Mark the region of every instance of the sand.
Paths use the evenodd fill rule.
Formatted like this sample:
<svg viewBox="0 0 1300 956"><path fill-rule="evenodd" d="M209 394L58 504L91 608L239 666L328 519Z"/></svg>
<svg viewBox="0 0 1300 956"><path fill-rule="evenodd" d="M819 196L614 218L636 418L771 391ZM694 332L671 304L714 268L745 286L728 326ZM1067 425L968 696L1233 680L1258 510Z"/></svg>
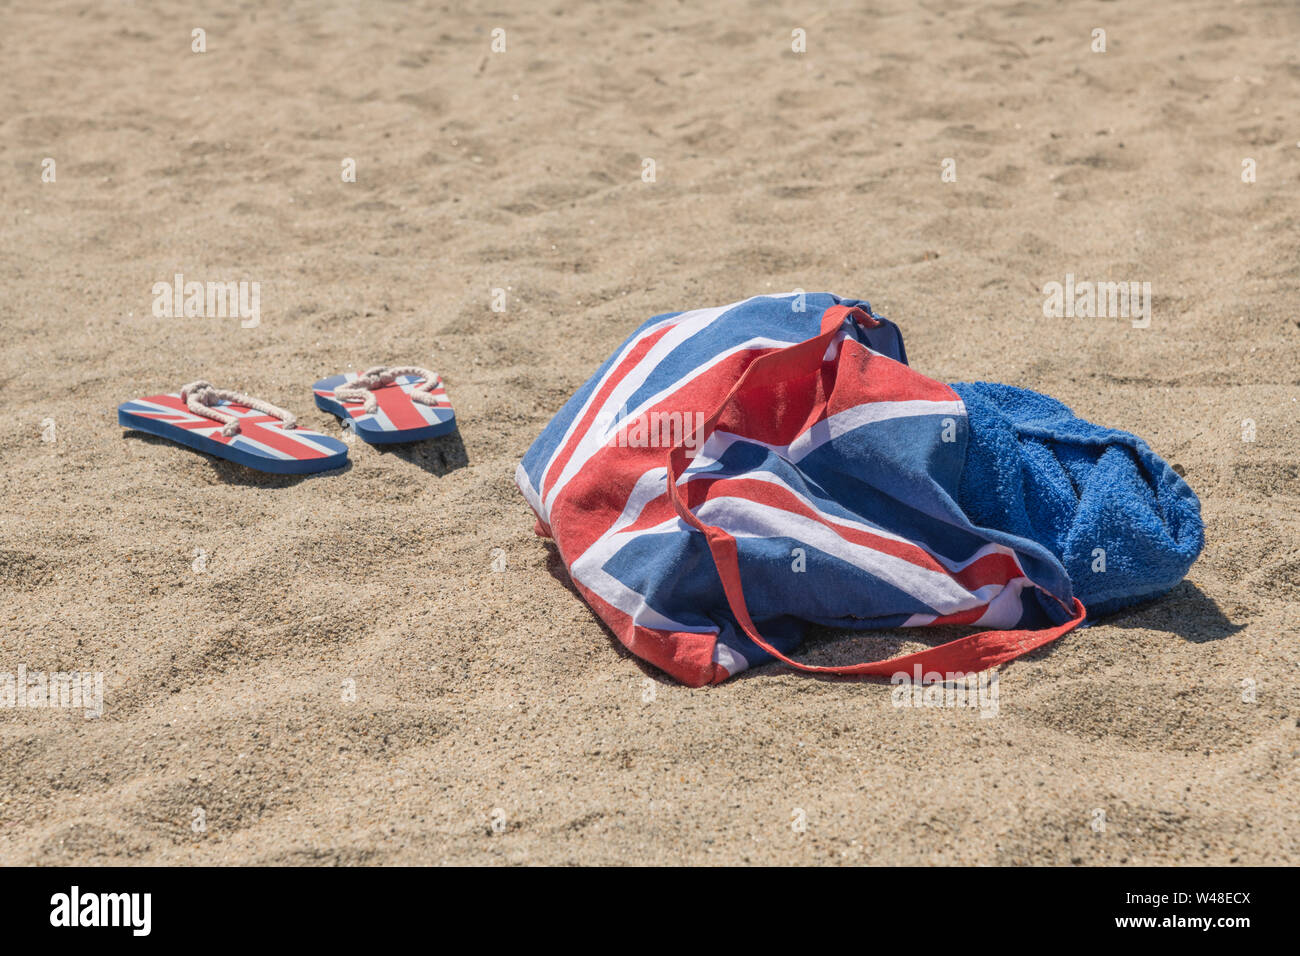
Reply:
<svg viewBox="0 0 1300 956"><path fill-rule="evenodd" d="M0 863L316 864L523 863L1283 864L1299 860L1296 786L1300 531L1297 449L1300 264L1300 15L1290 3L923 3L498 4L472 15L434 4L299 3L198 11L172 1L102 5L24 0L7 8L0 46L0 259L4 260L0 378L0 670L102 672L103 716L66 708L0 709ZM1091 420L1137 432L1183 471L1204 505L1206 552L1171 596L1076 633L1001 672L999 712L893 708L888 684L816 679L768 665L713 689L687 690L628 655L575 594L512 481L516 462L553 413L631 330L651 315L800 287L863 297L902 327L913 366L941 381L992 379L1051 393ZM460 433L403 451L353 444L348 471L305 479L268 477L118 427L115 405L202 377L288 406L306 426L338 436L337 423L312 405L310 383L328 374L384 362L430 364L445 376ZM219 317L155 318L152 285L186 280L260 282L260 325ZM1044 317L1044 284L1081 280L1150 282L1153 319ZM821 634L803 649L809 661L849 661L939 639L917 633ZM191 52L193 28L206 30L206 53Z"/></svg>

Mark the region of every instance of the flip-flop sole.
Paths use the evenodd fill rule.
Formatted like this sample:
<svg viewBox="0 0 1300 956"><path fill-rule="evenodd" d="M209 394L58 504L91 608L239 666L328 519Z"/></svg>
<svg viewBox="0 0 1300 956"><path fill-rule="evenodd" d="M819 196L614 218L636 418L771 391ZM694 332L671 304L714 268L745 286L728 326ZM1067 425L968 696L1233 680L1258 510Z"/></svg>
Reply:
<svg viewBox="0 0 1300 956"><path fill-rule="evenodd" d="M369 444L385 444L415 442L447 434L456 428L455 415L440 377L436 379L430 394L439 402L435 407L413 402L409 393L424 380L415 375L402 375L392 384L371 390L379 408L375 414L367 414L362 401L342 403L334 399L334 390L340 385L356 380L358 374L350 372L332 376L316 382L313 387L316 403L319 408L341 419L361 438Z"/></svg>
<svg viewBox="0 0 1300 956"><path fill-rule="evenodd" d="M281 420L239 404L223 401L213 407L240 417L240 431L232 437L223 436L221 423L195 414L181 401L179 394L162 394L130 401L118 406L118 422L124 427L145 432L260 471L278 474L307 474L343 467L347 459L347 446L337 439L301 428L285 429Z"/></svg>

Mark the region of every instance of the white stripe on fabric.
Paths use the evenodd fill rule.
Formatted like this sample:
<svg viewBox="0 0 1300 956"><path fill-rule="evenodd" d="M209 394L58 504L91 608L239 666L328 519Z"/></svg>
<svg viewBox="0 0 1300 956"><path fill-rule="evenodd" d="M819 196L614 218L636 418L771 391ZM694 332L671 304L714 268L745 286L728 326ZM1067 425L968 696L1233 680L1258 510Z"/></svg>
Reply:
<svg viewBox="0 0 1300 956"><path fill-rule="evenodd" d="M984 615L974 622L974 626L1001 629L1007 629L1015 627L1023 616L1024 612L1022 593L1028 587L1038 587L1027 576L1011 580L991 602Z"/></svg>
<svg viewBox="0 0 1300 956"><path fill-rule="evenodd" d="M697 633L711 633L717 631L714 625L688 625L663 615L648 605L644 596L599 567L585 569L581 582L608 603L629 616L636 625L657 630ZM578 575L574 573L574 578L578 580Z"/></svg>
<svg viewBox="0 0 1300 956"><path fill-rule="evenodd" d="M524 465L521 461L517 466L515 477L516 485L524 495L527 501L539 518L542 516L542 507L540 499L536 490L533 486Z"/></svg>
<svg viewBox="0 0 1300 956"><path fill-rule="evenodd" d="M743 498L712 498L695 511L701 520L724 528L735 538L793 538L877 577L939 613L948 614L977 607L984 603L944 572L927 569L870 547L849 542L818 521Z"/></svg>
<svg viewBox="0 0 1300 956"><path fill-rule="evenodd" d="M284 460L297 460L294 456L271 447L248 437L241 431L235 435L229 443L230 446L238 448L246 446L260 451L264 456Z"/></svg>
<svg viewBox="0 0 1300 956"><path fill-rule="evenodd" d="M548 511L558 492L596 450L588 447L600 422L613 420L615 414L623 408L629 395L641 387L663 358L679 345L711 324L714 320L732 309L760 298L781 298L789 296L755 296L723 306L685 312L644 329L641 334L626 344L612 364L608 375L597 383L561 439L541 475L540 488L546 490L551 469L573 439L576 431L589 413L597 397L624 360L643 340L666 327L672 327L617 384L592 420L592 424L583 435L553 488L546 492L543 499ZM720 356L713 356L709 361L695 369L664 394L681 387L715 364ZM791 343L782 341L774 344L783 348ZM596 449L603 445L603 439L596 442Z"/></svg>
<svg viewBox="0 0 1300 956"><path fill-rule="evenodd" d="M923 604L932 607L942 615L982 607L1001 593L1003 585L989 584L971 592L941 572L931 571L867 547L853 544L835 535L833 531L808 519L744 499L718 499L708 504L718 503L729 513L726 518L728 531L737 539L753 538L767 539L777 535L793 538L884 580ZM668 630L703 632L714 628L682 625L648 608L643 597L603 570L603 563L629 541L643 535L694 531L676 516L655 526L623 532L602 540L571 565L571 575L609 603L628 614L637 624ZM932 621L937 615L916 615L904 627L928 617ZM736 521L739 511L751 510L744 521ZM707 507L696 510L703 521L705 511L721 510ZM1010 621L1019 620L1020 613L1018 604ZM716 523L716 515L709 514L709 522ZM939 601L926 599L938 593Z"/></svg>
<svg viewBox="0 0 1300 956"><path fill-rule="evenodd" d="M815 423L801 433L788 445L775 445L718 429L711 434L696 458L716 461L734 443L743 442L763 447L792 463L799 461L827 443L855 429L880 422L905 418L944 414L965 417L966 413L964 403L957 401L908 400L895 402L878 401L858 405Z"/></svg>
<svg viewBox="0 0 1300 956"><path fill-rule="evenodd" d="M438 406L431 406L411 400L412 406L424 421L429 425L440 424L444 419L440 417L437 412L449 410ZM400 389L408 398L420 384L423 380L419 375L407 374L398 377L397 384ZM437 396L436 390L431 389L429 394Z"/></svg>
<svg viewBox="0 0 1300 956"><path fill-rule="evenodd" d="M721 666L727 670L729 675L733 676L749 667L749 661L741 654L719 640L715 644L712 659L714 663Z"/></svg>
<svg viewBox="0 0 1300 956"><path fill-rule="evenodd" d="M669 316L654 324L644 327L636 337L625 343L610 366L610 371L594 388L557 444L540 477L540 485L544 489L550 468L571 440L575 430L585 418L602 385L615 373L622 362L644 340L662 329L702 315L707 315L706 322L733 308L761 298L782 299L792 298L801 293L792 292L762 296L753 296L724 306L698 310L689 310Z"/></svg>
<svg viewBox="0 0 1300 956"><path fill-rule="evenodd" d="M606 444L614 432L616 415L623 411L629 396L639 388L669 352L682 344L689 335L678 337L675 329L657 342L638 365L619 382L602 405L588 430L581 437L571 457L545 497L548 510L562 489ZM696 379L740 352L787 347L789 343L765 338L753 338L722 352L716 353L665 389L649 397L636 408L627 411L619 420L634 420L675 393L692 384ZM695 330L686 330L693 336Z"/></svg>
<svg viewBox="0 0 1300 956"><path fill-rule="evenodd" d="M220 423L216 423L209 419L198 416L186 409L182 410L167 407L155 402L142 399L136 399L131 402L135 405L141 406L156 413L161 413L179 419L174 425L182 421L212 423L218 430L223 427ZM179 393L167 396L175 398L179 401Z"/></svg>
<svg viewBox="0 0 1300 956"><path fill-rule="evenodd" d="M629 494L620 517L571 564L575 577L587 567L602 567L631 539L642 533L695 530L675 516L649 529L626 530L639 519L644 507L664 494L666 486L666 468L648 469L642 474ZM778 476L768 471L750 471L743 474L744 479L766 482L794 496L819 518L832 526L827 532L842 541L833 529L853 530L876 535L885 539L918 548L950 572L957 573L987 555L1002 554L1010 557L1021 571L1018 556L1013 549L993 542L986 542L967 558L959 559L938 554L914 541L864 521L847 518L824 511L812 500L796 492ZM679 484L685 484L694 479L717 478L718 472L687 473ZM794 518L793 513L768 505L760 506ZM865 549L869 547L845 542L848 547ZM910 564L904 557L892 559ZM727 496L731 500L750 500ZM532 498L526 489L525 494L531 502ZM940 572L926 571L934 576ZM521 488L527 483L523 477ZM724 524L724 530L732 531ZM951 583L961 589L957 582Z"/></svg>
<svg viewBox="0 0 1300 956"><path fill-rule="evenodd" d="M940 554L920 542L896 533L874 523L858 518L849 518L826 511L818 506L817 502L805 494L796 491L776 473L765 469L756 469L733 475L720 472L685 473L679 483L679 487L695 479L715 478L762 481L782 489L798 499L811 511L833 526L865 532L899 543L917 547L951 572L959 572L980 559L991 554L1001 554L1011 557L1019 567L1019 556L1012 548L992 542L985 542L966 559L959 559Z"/></svg>
<svg viewBox="0 0 1300 956"><path fill-rule="evenodd" d="M570 573L573 579L628 615L637 624L658 629L705 633L716 629L708 625L690 625L666 616L648 606L643 596L604 570L604 565L623 545L641 535L688 529L674 513L671 519L654 528L630 532L622 530L633 524L647 503L664 494L666 487L666 468L650 469L640 477L630 493L621 516L597 541L602 547L592 546L570 563Z"/></svg>
<svg viewBox="0 0 1300 956"><path fill-rule="evenodd" d="M636 420L677 392L693 383L699 377L739 352L785 347L787 343L775 340L756 338L739 344L731 349L710 356L706 362L692 369L689 375L672 383L670 387L650 396L635 409L628 410L615 421L615 416L624 409L628 396L642 385L643 381L634 380L631 373L621 381L601 407L590 427L581 437L568 462L545 497L547 508L551 507L559 493L610 440L622 422ZM646 358L653 357L655 366L664 356L654 356L653 348ZM653 371L653 367L647 367L645 378ZM665 343L670 336L666 336L659 344Z"/></svg>
<svg viewBox="0 0 1300 956"><path fill-rule="evenodd" d="M319 443L314 439L327 437L314 432L298 429L279 429L281 434L327 456L337 454L335 450Z"/></svg>
<svg viewBox="0 0 1300 956"><path fill-rule="evenodd" d="M668 317L659 322L644 328L636 337L627 341L610 364L608 374L597 382L557 443L554 451L540 475L540 488L545 488L550 471L555 462L571 442L575 432L587 417L592 405L610 376L617 374L619 367L640 343L660 330L679 322L701 311L708 311L719 314L730 306L718 309L706 310L695 310Z"/></svg>

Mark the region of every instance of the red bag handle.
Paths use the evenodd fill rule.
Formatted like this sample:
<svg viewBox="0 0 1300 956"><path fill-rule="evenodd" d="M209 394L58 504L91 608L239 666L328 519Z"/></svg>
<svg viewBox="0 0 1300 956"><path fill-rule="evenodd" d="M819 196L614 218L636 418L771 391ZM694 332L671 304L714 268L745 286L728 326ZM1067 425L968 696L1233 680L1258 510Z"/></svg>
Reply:
<svg viewBox="0 0 1300 956"><path fill-rule="evenodd" d="M920 667L921 673L974 673L1005 663L1061 637L1082 622L1087 612L1078 598L1073 598L1070 621L1040 630L996 630L972 634L932 648L886 660L834 666L811 665L794 660L766 641L758 632L749 615L742 587L735 539L722 528L704 524L685 504L678 483L687 463L685 441L668 452L668 492L679 517L705 536L732 612L746 635L771 656L801 671L826 674L887 676ZM738 393L747 386L779 382L788 377L791 366L805 369L810 359L819 364L846 318L851 315L861 324L870 328L880 324L860 308L837 305L824 311L819 336L759 357L750 364L718 407L705 420L695 438L694 448L702 447L703 438L712 433L720 416Z"/></svg>

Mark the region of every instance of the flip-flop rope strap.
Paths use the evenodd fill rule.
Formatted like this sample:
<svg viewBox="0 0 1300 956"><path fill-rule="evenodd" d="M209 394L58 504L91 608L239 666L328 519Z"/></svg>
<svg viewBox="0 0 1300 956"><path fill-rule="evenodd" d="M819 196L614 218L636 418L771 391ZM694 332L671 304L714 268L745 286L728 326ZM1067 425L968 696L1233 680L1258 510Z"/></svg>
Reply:
<svg viewBox="0 0 1300 956"><path fill-rule="evenodd" d="M213 420L223 424L222 433L225 437L232 437L240 431L240 420L237 416L218 410L211 406L220 401L226 401L245 406L282 420L286 429L297 428L296 418L292 413L252 396L237 391L215 388L208 381L200 380L183 386L180 395L181 399L193 413Z"/></svg>
<svg viewBox="0 0 1300 956"><path fill-rule="evenodd" d="M437 405L439 400L430 394L439 377L429 370L414 366L389 367L375 366L358 375L355 381L342 383L334 389L334 397L338 402L363 401L366 414L375 414L379 408L371 390L393 384L400 375L414 375L425 380L408 394L412 401L432 407Z"/></svg>

